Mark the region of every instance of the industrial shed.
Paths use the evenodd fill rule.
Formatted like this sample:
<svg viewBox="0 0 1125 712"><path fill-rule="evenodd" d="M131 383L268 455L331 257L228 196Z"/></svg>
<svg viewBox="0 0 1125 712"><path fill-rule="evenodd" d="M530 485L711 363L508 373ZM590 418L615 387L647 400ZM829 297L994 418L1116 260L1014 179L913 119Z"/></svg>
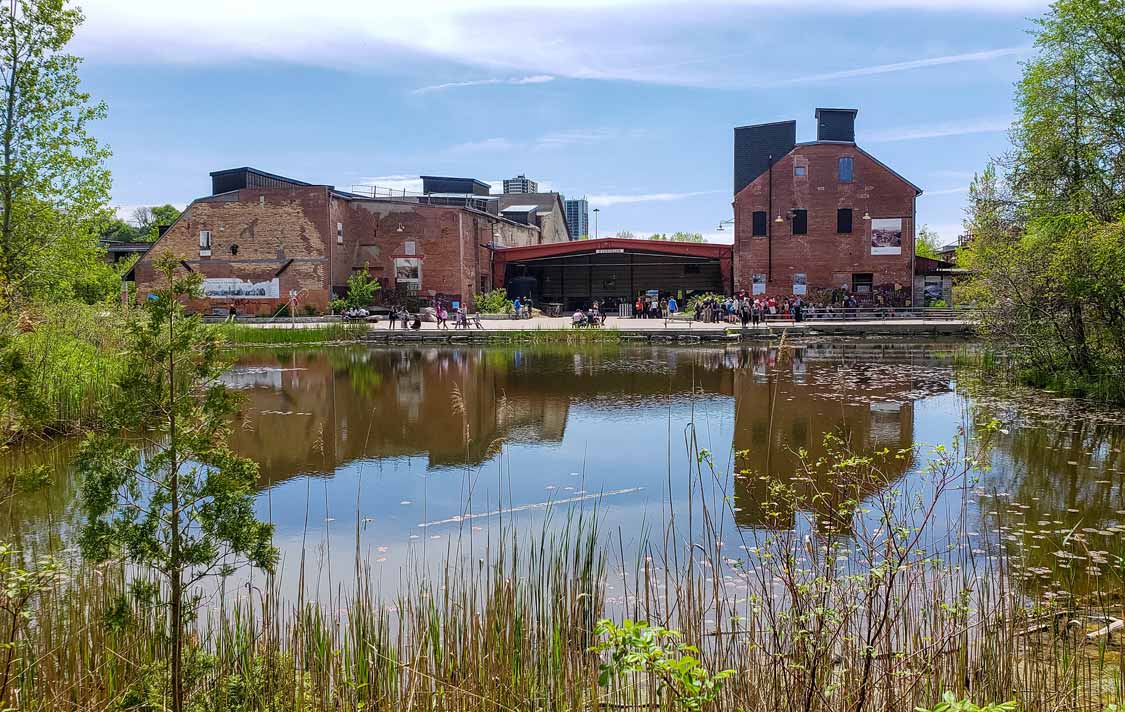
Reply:
<svg viewBox="0 0 1125 712"><path fill-rule="evenodd" d="M618 303L631 303L638 295L655 290L661 294L683 297L699 292L729 293L732 289L732 248L728 245L671 242L608 238L497 249L492 252L494 285L506 287L510 296L530 296L539 304L560 304L565 311L587 306L597 299L606 309L614 309Z"/></svg>

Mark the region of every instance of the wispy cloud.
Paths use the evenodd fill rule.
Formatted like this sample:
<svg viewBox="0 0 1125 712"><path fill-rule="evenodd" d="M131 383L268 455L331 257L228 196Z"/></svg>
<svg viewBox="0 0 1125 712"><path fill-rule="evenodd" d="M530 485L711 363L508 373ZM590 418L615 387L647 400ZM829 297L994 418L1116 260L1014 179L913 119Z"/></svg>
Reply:
<svg viewBox="0 0 1125 712"><path fill-rule="evenodd" d="M463 153L502 152L509 151L517 147L518 144L506 138L500 137L493 137L477 141L467 142L455 145L450 150Z"/></svg>
<svg viewBox="0 0 1125 712"><path fill-rule="evenodd" d="M1018 16L1045 6L1046 0L843 0L826 5L819 0L664 0L662 13L643 12L651 0L494 0L486 4L449 0L379 3L379 12L372 12L370 0L336 0L331 3L311 3L304 0L196 0L190 3L155 3L150 0L86 0L83 5L87 20L76 37L75 50L86 57L135 65L153 62L220 64L241 60L278 61L377 72L392 67L425 75L428 60L446 61L485 72L480 79L429 84L413 90L422 94L465 87L539 82L547 77L619 80L695 86L730 86L731 65L721 58L746 50L745 38L722 39L734 22L756 11L779 21L797 17L842 17L875 11L900 13L903 21L916 20L918 12L971 13L969 17ZM876 73L952 61L931 58L844 72ZM798 44L780 42L765 49L771 56L790 51L793 65L808 55ZM747 76L761 78L768 65L752 56L742 63ZM690 35L707 39L703 42L686 41L682 19L690 15ZM221 14L223 23L209 21ZM130 41L145 36L145 44ZM619 30L628 21L628 33Z"/></svg>
<svg viewBox="0 0 1125 712"><path fill-rule="evenodd" d="M929 190L924 192L924 196L935 196L957 194L968 192L968 186L952 188L934 190Z"/></svg>
<svg viewBox="0 0 1125 712"><path fill-rule="evenodd" d="M494 137L454 145L450 150L463 153L500 152L508 152L516 149L531 150L545 150L597 144L613 140L619 140L643 136L645 132L639 129L622 130L606 128L596 129L572 129L548 133L531 139L521 140L499 137Z"/></svg>
<svg viewBox="0 0 1125 712"><path fill-rule="evenodd" d="M1008 117L983 117L971 119L931 124L890 128L866 133L862 137L862 142L871 143L884 143L983 133L1004 132L1011 126L1012 119Z"/></svg>
<svg viewBox="0 0 1125 712"><path fill-rule="evenodd" d="M964 186L960 188L945 188L938 190L928 190L921 194L927 196L953 196L960 192L969 192L969 186Z"/></svg>
<svg viewBox="0 0 1125 712"><path fill-rule="evenodd" d="M707 190L707 191L673 192L652 193L627 195L623 194L595 194L586 196L591 206L606 207L623 204L675 201L698 196L715 194L725 192L722 190Z"/></svg>
<svg viewBox="0 0 1125 712"><path fill-rule="evenodd" d="M1030 47L1010 47L997 49L924 58L885 64L854 68L832 72L813 74L762 83L762 86L773 87L787 86L796 84L822 82L858 77L894 73L938 66L961 63L990 61L999 58L1018 55L1029 51Z"/></svg>
<svg viewBox="0 0 1125 712"><path fill-rule="evenodd" d="M410 93L417 95L453 89L473 87L502 85L517 86L547 83L552 81L556 78L551 75L533 75L514 78L494 78L445 83L426 86L415 89Z"/></svg>

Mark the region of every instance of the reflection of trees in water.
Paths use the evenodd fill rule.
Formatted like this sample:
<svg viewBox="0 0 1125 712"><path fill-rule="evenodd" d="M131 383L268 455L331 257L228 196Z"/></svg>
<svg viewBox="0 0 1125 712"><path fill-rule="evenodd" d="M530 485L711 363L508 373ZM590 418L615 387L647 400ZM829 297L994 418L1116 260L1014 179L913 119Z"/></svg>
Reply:
<svg viewBox="0 0 1125 712"><path fill-rule="evenodd" d="M910 441L913 413L908 397L899 412L873 411L869 401L878 396L896 402L917 377L904 375L881 393L871 384L848 383L847 393L863 401L843 402L835 394L840 369L853 382L882 368L903 374L916 373L918 364L934 366L931 345L857 343L803 348L791 352L780 367L777 348L753 347L635 348L614 345L501 348L334 348L312 351L282 349L246 351L226 380L246 396L232 437L235 450L260 462L262 486L305 474L332 474L342 465L361 458L386 459L426 457L431 468L483 463L491 457L498 442L562 442L572 404L621 414L621 432L630 432L630 414L687 400L701 394L733 397L735 421L734 448L750 451L749 467L768 465L774 473L793 469L795 460L788 449L803 447L816 454L826 432L840 434L863 446ZM21 499L13 504L13 525L65 519L78 491L69 474L70 453L56 443L44 450L25 450L23 457L53 457L55 472L48 494ZM745 501L757 496L750 483L739 483L740 522L750 522L755 515ZM775 370L782 385L772 406L766 384ZM452 407L455 389L464 402L461 412ZM775 413L772 429L766 414Z"/></svg>
<svg viewBox="0 0 1125 712"><path fill-rule="evenodd" d="M80 520L78 501L78 485L71 466L80 443L76 437L58 440L32 443L5 453L0 458L0 471L5 474L2 490L5 496L0 507L0 536L20 548L33 544L46 544L48 537L56 537L62 532L75 526ZM43 483L32 491L23 493L17 492L8 499L8 477L32 473L44 475Z"/></svg>
<svg viewBox="0 0 1125 712"><path fill-rule="evenodd" d="M1008 555L1017 560L1032 589L1052 581L1065 581L1068 590L1083 591L1098 587L1097 580L1086 577L1088 567L1106 556L1125 556L1125 454L1125 424L1072 408L1066 404L1048 404L1037 398L1018 411L1002 405L979 405L974 408L976 421L997 418L1006 424L995 438L992 469L983 474L979 483L981 528L1003 544ZM1056 554L1061 550L1084 558L1067 560Z"/></svg>

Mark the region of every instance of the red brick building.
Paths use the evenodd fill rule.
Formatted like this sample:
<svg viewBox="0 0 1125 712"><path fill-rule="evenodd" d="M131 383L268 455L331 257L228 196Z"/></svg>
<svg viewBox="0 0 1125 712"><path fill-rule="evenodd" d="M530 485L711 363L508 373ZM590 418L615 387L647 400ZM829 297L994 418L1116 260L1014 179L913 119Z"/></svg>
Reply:
<svg viewBox="0 0 1125 712"><path fill-rule="evenodd" d="M797 144L795 120L735 128L735 209L734 277L736 290L771 296L797 295L816 301L831 302L851 293L862 303L911 304L914 285L915 202L923 191L854 143L855 109L816 109L817 141Z"/></svg>
<svg viewBox="0 0 1125 712"><path fill-rule="evenodd" d="M155 287L154 259L170 253L187 269L203 274L206 298L191 306L199 310L234 307L242 314L272 314L296 295L298 311L326 312L331 298L344 296L349 276L366 268L383 286L379 296L384 302L439 298L469 303L475 293L492 289L491 262L493 247L537 245L543 239L539 228L506 219L495 211L495 198L478 195L429 197L423 196L370 197L273 175L249 167L212 173L212 195L193 201L136 265L134 274L141 299Z"/></svg>

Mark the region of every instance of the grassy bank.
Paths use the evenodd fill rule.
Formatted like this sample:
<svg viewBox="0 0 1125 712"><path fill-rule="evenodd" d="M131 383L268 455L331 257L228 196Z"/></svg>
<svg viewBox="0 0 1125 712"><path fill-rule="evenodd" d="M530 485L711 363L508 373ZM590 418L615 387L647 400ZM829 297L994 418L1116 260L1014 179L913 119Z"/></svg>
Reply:
<svg viewBox="0 0 1125 712"><path fill-rule="evenodd" d="M986 346L962 351L955 354L954 365L975 371L977 376L991 380L1033 387L1068 397L1088 399L1101 404L1117 406L1125 405L1125 379L1112 375L1089 377L1063 367L1046 368L1033 362L1016 347L1003 351Z"/></svg>
<svg viewBox="0 0 1125 712"><path fill-rule="evenodd" d="M0 325L0 346L3 360L0 369L0 444L23 438L71 433L96 426L109 406L115 385L124 373L124 357L126 316L114 306L90 306L76 303L30 309Z"/></svg>
<svg viewBox="0 0 1125 712"><path fill-rule="evenodd" d="M288 345L302 345L359 340L368 330L368 324L333 322L307 327L302 324L296 324L291 328L284 325L265 327L233 323L216 324L212 326L230 345L240 346L259 345L271 346Z"/></svg>
<svg viewBox="0 0 1125 712"><path fill-rule="evenodd" d="M622 536L598 510L555 512L538 536L507 532L467 556L471 527L451 536L436 573L421 555L402 570L397 596L377 595L377 565L355 556L335 564L354 571L357 584L332 588L325 600L286 597L278 579L229 584L231 591L204 599L192 643L189 710L221 712L260 710L740 710L903 710L935 704L946 691L981 703L1016 700L1024 711L1098 710L1119 698L1118 649L1108 636L1083 635L1091 601L1040 598L1042 574L1026 578L1019 548L978 536L981 523L938 504L968 485L980 464L980 452L959 447L861 457L836 444L831 458L806 463L801 477L770 478L760 472L719 470L688 433L694 463L686 476L695 495L686 511L666 510L660 528L633 557L618 550ZM161 710L167 706L166 662L169 651L162 611L149 605L143 582L114 565L98 570L74 561L58 570L8 549L3 559L9 567L28 566L26 603L0 612L0 635L13 641L0 684L4 701L20 710ZM728 492L740 478L760 487L761 529L723 531L734 503ZM892 487L894 463L904 457L928 460L926 483L909 492ZM681 632L675 640L646 625L614 638L597 621L641 620ZM698 685L724 670L732 671L717 688ZM306 552L310 574L317 568L315 547ZM1106 603L1096 614L1114 614L1121 604ZM1074 576L1059 558L1059 581ZM960 517L950 534L937 522ZM303 563L296 588L306 592Z"/></svg>

